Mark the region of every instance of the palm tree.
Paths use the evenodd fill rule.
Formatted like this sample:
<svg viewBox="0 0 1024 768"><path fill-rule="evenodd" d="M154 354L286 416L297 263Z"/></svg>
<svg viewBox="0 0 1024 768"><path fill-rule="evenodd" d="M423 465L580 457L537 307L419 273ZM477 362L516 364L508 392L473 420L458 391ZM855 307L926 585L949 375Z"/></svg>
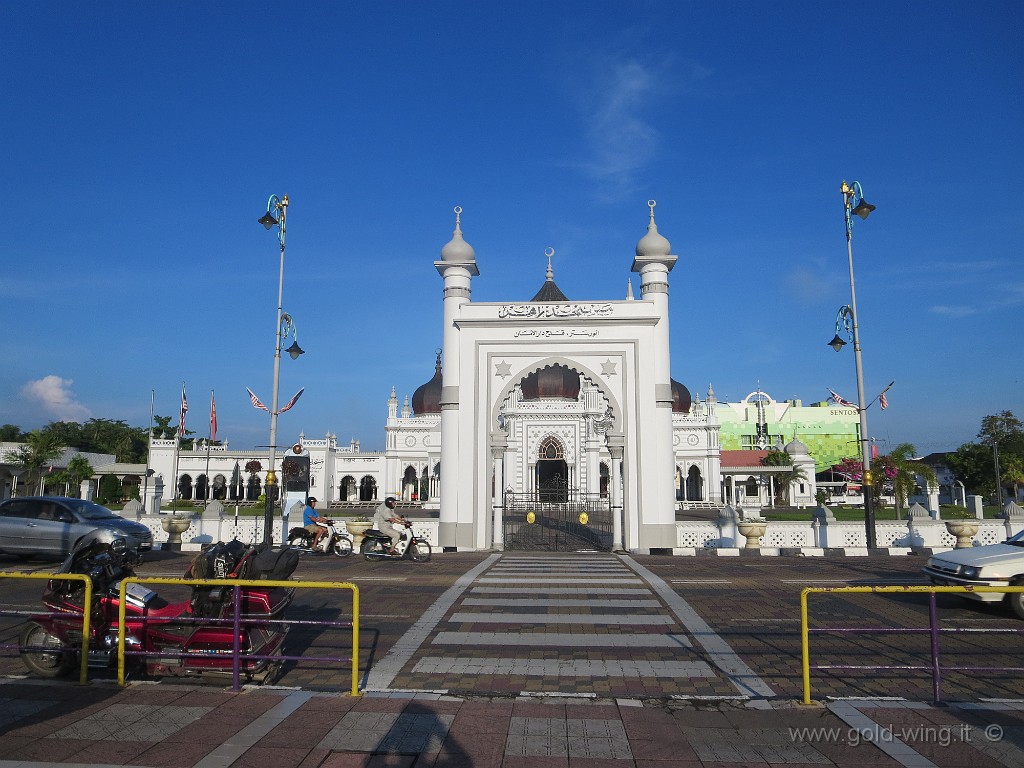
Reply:
<svg viewBox="0 0 1024 768"><path fill-rule="evenodd" d="M74 495L78 496L78 491L83 481L91 477L94 471L89 461L83 455L75 455L70 461L64 473L71 488L74 489Z"/></svg>
<svg viewBox="0 0 1024 768"><path fill-rule="evenodd" d="M901 443L891 450L888 456L878 457L879 468L883 470L884 477L876 478L875 484L876 488L881 489L881 484L887 480L891 481L896 504L897 515L917 486L917 476L922 477L928 486L933 487L937 485L937 476L932 468L918 461L912 460L916 450L914 445L907 443Z"/></svg>
<svg viewBox="0 0 1024 768"><path fill-rule="evenodd" d="M41 493L44 480L43 469L52 466L53 461L62 456L65 450L57 441L55 437L40 430L35 430L23 436L23 445L14 453L13 464L21 468L25 475L26 482L33 480L38 480Z"/></svg>
<svg viewBox="0 0 1024 768"><path fill-rule="evenodd" d="M790 455L784 451L772 449L761 460L762 466L787 467L785 471L772 474L772 478L776 485L776 497L780 506L788 506L790 490L792 483L808 479L805 470L801 467L794 466Z"/></svg>

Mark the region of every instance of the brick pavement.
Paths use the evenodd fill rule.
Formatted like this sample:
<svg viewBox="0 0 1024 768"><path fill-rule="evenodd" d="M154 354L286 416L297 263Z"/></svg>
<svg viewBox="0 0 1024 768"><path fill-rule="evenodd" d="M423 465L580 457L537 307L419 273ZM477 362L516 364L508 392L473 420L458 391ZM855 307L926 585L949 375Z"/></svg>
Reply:
<svg viewBox="0 0 1024 768"><path fill-rule="evenodd" d="M249 689L235 694L216 685L186 685L173 681L133 683L123 690L103 679L87 687L16 679L21 671L2 665L0 685L0 768L39 763L159 766L416 766L710 766L792 764L855 765L1024 766L1024 697L1019 676L965 675L948 679L950 707L931 707L929 683L902 675L815 674L815 706L800 706L798 596L803 584L912 579L919 563L847 558L842 563L779 558L716 559L711 569L691 559L647 557L527 558L512 555L444 554L425 564L324 560L305 562L296 577L355 580L362 590L364 697L346 697L349 669L299 665L280 680L288 689ZM844 600L819 608L829 621L914 623L920 616L920 598ZM943 608L949 622L976 629L1009 624L1009 616L952 602ZM863 637L855 642L820 640L822 654L897 654L882 642ZM969 634L972 653L1002 658L988 635ZM312 614L335 607L323 595L309 594L296 601ZM174 572L177 561L158 561L148 567ZM311 648L330 646L324 637L306 638ZM670 651L649 640L676 637Z"/></svg>

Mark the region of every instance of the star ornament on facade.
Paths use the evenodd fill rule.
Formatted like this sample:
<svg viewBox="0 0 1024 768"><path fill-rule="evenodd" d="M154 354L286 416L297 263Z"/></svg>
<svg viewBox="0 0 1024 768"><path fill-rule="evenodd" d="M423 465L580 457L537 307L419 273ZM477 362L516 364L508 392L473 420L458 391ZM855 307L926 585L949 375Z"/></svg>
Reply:
<svg viewBox="0 0 1024 768"><path fill-rule="evenodd" d="M495 375L503 378L511 376L510 364L504 361L496 363Z"/></svg>
<svg viewBox="0 0 1024 768"><path fill-rule="evenodd" d="M602 363L602 375L609 376L616 375L616 369L617 363L609 359Z"/></svg>

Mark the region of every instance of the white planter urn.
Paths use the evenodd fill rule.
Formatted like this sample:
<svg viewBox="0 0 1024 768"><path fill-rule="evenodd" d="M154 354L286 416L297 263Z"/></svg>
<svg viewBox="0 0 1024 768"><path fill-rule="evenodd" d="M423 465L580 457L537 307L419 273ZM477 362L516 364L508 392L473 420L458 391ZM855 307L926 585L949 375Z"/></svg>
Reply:
<svg viewBox="0 0 1024 768"><path fill-rule="evenodd" d="M364 536L364 532L372 527L372 522L368 521L346 521L346 528L353 539L353 545L354 551L359 552Z"/></svg>
<svg viewBox="0 0 1024 768"><path fill-rule="evenodd" d="M162 549L172 551L180 551L182 546L181 536L190 526L192 521L190 515L180 516L172 514L164 517L161 521L161 525L164 531L168 533L168 540L163 544Z"/></svg>
<svg viewBox="0 0 1024 768"><path fill-rule="evenodd" d="M955 549L973 547L973 538L978 532L979 526L976 521L968 520L946 520L945 525L949 533L953 535L956 539Z"/></svg>
<svg viewBox="0 0 1024 768"><path fill-rule="evenodd" d="M767 522L762 520L757 521L751 520L742 520L737 522L737 527L740 533L746 538L745 548L759 548L759 539L766 534Z"/></svg>

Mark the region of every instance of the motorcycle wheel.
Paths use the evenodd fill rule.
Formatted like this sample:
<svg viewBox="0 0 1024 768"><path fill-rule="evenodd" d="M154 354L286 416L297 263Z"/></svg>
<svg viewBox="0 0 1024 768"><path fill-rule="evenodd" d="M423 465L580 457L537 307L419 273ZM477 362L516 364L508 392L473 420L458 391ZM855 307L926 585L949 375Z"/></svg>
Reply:
<svg viewBox="0 0 1024 768"><path fill-rule="evenodd" d="M416 562L426 562L430 560L432 552L430 544L427 541L417 540L410 545L409 557Z"/></svg>
<svg viewBox="0 0 1024 768"><path fill-rule="evenodd" d="M20 644L21 648L36 646L53 647L55 651L21 650L22 661L30 671L39 676L47 678L54 678L66 676L76 668L74 654L64 650L65 646L60 639L50 633L41 625L31 622L23 631L20 637Z"/></svg>
<svg viewBox="0 0 1024 768"><path fill-rule="evenodd" d="M364 539L361 546L361 552L367 560L380 560L386 558L386 551L379 540L374 540Z"/></svg>
<svg viewBox="0 0 1024 768"><path fill-rule="evenodd" d="M331 550L333 554L339 557L347 557L353 555L353 545L351 539L344 537L340 537L335 542Z"/></svg>

